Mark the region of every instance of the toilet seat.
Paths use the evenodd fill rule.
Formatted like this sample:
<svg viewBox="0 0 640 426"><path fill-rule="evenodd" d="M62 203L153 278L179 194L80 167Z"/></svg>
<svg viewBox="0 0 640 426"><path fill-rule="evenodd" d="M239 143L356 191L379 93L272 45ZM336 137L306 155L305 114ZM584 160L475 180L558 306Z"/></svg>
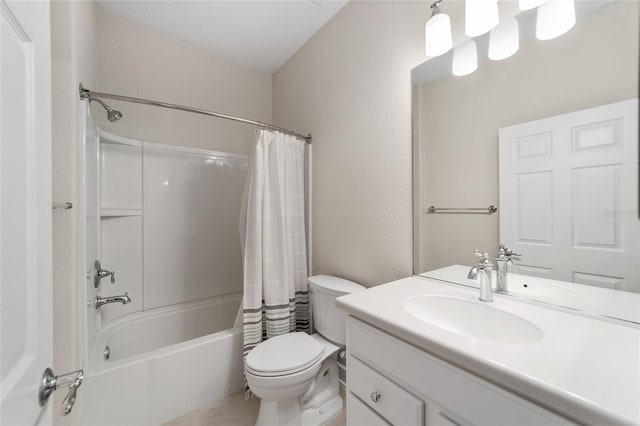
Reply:
<svg viewBox="0 0 640 426"><path fill-rule="evenodd" d="M323 357L324 347L315 339L303 332L297 332L283 335L272 338L261 343L252 350L246 357L246 367L248 372L257 376L270 377L294 374L304 370L314 365Z"/></svg>

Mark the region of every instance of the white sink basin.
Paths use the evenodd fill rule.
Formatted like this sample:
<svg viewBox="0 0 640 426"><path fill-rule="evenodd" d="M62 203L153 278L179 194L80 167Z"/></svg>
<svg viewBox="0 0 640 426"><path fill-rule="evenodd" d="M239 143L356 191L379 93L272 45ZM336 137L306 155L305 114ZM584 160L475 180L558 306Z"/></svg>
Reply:
<svg viewBox="0 0 640 426"><path fill-rule="evenodd" d="M492 307L490 303L472 301L454 297L432 295L428 296L416 296L405 299L403 304L405 310L418 319L453 333L463 335L471 338L509 344L530 343L540 340L543 336L543 332L534 324L511 313Z"/></svg>

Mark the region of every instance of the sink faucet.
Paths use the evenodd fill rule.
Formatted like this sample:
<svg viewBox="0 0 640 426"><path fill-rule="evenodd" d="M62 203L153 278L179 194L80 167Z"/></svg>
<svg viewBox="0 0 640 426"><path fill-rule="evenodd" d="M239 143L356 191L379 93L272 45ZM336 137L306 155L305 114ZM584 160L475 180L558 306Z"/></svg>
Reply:
<svg viewBox="0 0 640 426"><path fill-rule="evenodd" d="M127 303L131 302L131 298L129 297L127 292L125 292L124 295L121 295L105 297L96 296L95 301L95 308L97 309L106 304L114 303L119 302L123 304L127 304Z"/></svg>
<svg viewBox="0 0 640 426"><path fill-rule="evenodd" d="M510 249L506 248L504 244L500 244L498 252L498 256L495 258L496 268L496 292L504 293L508 293L508 273L507 269L509 264L513 264L511 257L514 256L518 257L522 255L513 252Z"/></svg>
<svg viewBox="0 0 640 426"><path fill-rule="evenodd" d="M481 258L476 266L472 267L469 272L467 278L470 279L479 281L480 287L480 293L479 300L484 302L491 303L493 302L493 298L491 286L491 270L492 266L488 254L475 250L474 254Z"/></svg>

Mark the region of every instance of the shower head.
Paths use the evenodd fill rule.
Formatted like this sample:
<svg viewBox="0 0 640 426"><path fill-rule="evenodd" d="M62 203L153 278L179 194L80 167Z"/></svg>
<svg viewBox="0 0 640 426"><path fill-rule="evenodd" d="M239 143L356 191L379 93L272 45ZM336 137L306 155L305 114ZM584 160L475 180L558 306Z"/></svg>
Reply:
<svg viewBox="0 0 640 426"><path fill-rule="evenodd" d="M85 92L85 96L90 102L94 101L100 104L107 112L107 117L109 122L113 122L117 121L121 119L123 115L120 111L115 110L108 106L105 102L98 98L96 98Z"/></svg>
<svg viewBox="0 0 640 426"><path fill-rule="evenodd" d="M114 122L117 121L122 118L123 114L119 111L111 109L108 109L107 112L107 117L110 122Z"/></svg>

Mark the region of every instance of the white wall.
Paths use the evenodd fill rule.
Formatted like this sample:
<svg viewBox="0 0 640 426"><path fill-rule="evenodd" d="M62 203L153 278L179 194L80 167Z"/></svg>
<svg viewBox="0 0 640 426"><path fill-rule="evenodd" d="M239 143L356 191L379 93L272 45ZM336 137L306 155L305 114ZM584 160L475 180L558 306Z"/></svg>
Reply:
<svg viewBox="0 0 640 426"><path fill-rule="evenodd" d="M271 123L272 117L272 87L271 76L214 56L204 50L187 45L165 36L116 19L99 12L98 25L98 81L92 90L160 101L205 109ZM109 123L104 113L94 108L100 127L111 133L143 140L239 153L249 153L253 138L253 127L220 119L184 112L136 104L107 100L108 104L123 113L124 117L116 123Z"/></svg>
<svg viewBox="0 0 640 426"><path fill-rule="evenodd" d="M95 63L96 41L94 31L96 22L93 2L60 1L52 1L51 9L52 31L52 138L53 198L54 202L72 201L76 206L73 210L54 210L53 215L53 242L54 352L53 370L57 375L81 368L80 341L80 290L83 282L79 283L78 244L81 213L77 209L77 201L79 197L79 164L78 160L81 138L79 119L81 104L78 98L78 80L95 85ZM53 401L54 425L77 424L81 407L82 390L79 390L78 405L69 416L62 418L59 414L64 392L55 392Z"/></svg>
<svg viewBox="0 0 640 426"><path fill-rule="evenodd" d="M340 276L371 286L412 274L411 117L411 90L410 69L425 60L424 49L424 28L428 6L423 2L351 1L273 75L273 108L276 124L301 132L311 132L313 136L313 272Z"/></svg>
<svg viewBox="0 0 640 426"><path fill-rule="evenodd" d="M637 97L638 91L638 23L639 3L630 1L623 1L580 19L572 30L559 38L549 41L532 41L523 45L513 57L502 61L486 61L481 63L477 71L465 77L450 76L416 88L418 111L413 129L419 132L421 155L420 205L422 210L419 227L420 253L417 268L422 272L453 264L470 264L474 262L473 249L496 255L499 243L499 213L494 215L427 215L423 212L429 205L452 206L486 206L498 203L498 128Z"/></svg>

